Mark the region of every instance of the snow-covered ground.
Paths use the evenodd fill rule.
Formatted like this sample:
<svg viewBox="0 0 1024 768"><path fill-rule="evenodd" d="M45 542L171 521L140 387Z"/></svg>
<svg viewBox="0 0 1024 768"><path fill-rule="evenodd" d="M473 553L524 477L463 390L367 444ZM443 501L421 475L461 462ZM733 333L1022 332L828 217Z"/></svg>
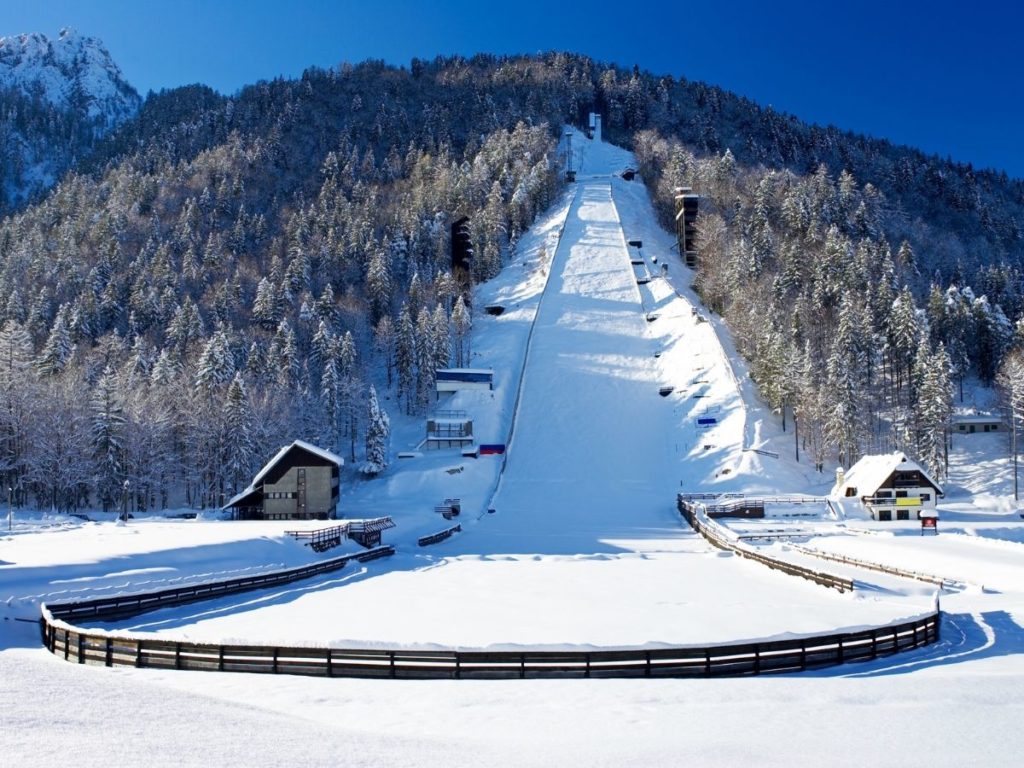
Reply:
<svg viewBox="0 0 1024 768"><path fill-rule="evenodd" d="M633 161L624 151L576 137L580 181L521 242L518 257L496 280L480 289L476 304L502 303L504 314L475 316L472 365L495 369L494 393L460 393L438 407L468 410L479 442L509 442L507 455L464 459L458 450L428 452L396 462L381 478L347 485L341 505L350 518L393 514L399 527L385 535L400 548L396 556L283 588L136 617L108 628L193 638L318 644L627 646L726 641L880 623L928 610L933 586L815 559L780 540L765 543L775 554L856 578L857 590L846 596L712 550L673 511L677 490L823 494L832 480L789 458L790 438L759 402L723 327L697 304L669 235L656 226L644 186L614 176ZM730 765L743 761L766 765L961 764L1016 765L1024 740L1018 726L1024 709L1024 548L1020 519L1007 500L1005 448L967 440L999 436L973 435L958 439L939 537L923 537L909 525L803 516L734 525L737 532L787 527L809 546L963 581L942 597L947 615L940 644L894 657L797 676L728 680L479 681L357 681L77 667L39 649L35 619L37 602L308 562L316 556L280 533L296 524L153 521L22 528L0 543L0 700L0 745L13 764L58 758L73 734L78 764L244 765L554 765ZM417 549L414 538L450 525L431 511L444 497L462 497L464 532L433 548ZM414 450L423 433L416 421L396 419L395 450ZM643 265L630 265L632 239L643 239ZM743 449L767 446L781 454L778 460ZM638 286L637 273L657 276Z"/></svg>

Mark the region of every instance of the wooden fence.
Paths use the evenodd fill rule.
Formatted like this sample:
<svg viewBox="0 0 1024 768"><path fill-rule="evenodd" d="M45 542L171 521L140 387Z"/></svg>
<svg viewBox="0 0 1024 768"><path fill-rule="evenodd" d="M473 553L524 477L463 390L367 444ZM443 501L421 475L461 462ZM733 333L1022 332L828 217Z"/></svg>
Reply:
<svg viewBox="0 0 1024 768"><path fill-rule="evenodd" d="M388 545L365 551L339 557L302 567L216 582L208 582L140 594L115 596L76 602L43 605L44 621L48 615L53 620L71 622L77 619L108 620L125 618L161 608L180 605L280 585L339 570L352 561L365 562L394 554L394 546Z"/></svg>
<svg viewBox="0 0 1024 768"><path fill-rule="evenodd" d="M348 534L348 523L338 525L325 528L307 530L285 531L285 535L291 536L298 541L306 540L306 545L311 547L315 552L322 552L341 545Z"/></svg>
<svg viewBox="0 0 1024 768"><path fill-rule="evenodd" d="M323 676L419 679L613 677L718 677L794 672L875 658L928 645L939 640L941 614L939 609L910 621L857 631L783 640L709 646L642 649L482 651L289 647L238 644L220 645L126 636L74 626L72 620L84 618L96 621L121 619L156 609L277 585L340 569L350 561L365 561L394 554L394 547L384 546L297 569L149 593L42 606L41 628L43 645L53 654L79 664L186 670L247 672ZM713 543L776 568L835 587L842 580L785 563L775 562L723 539L717 544L712 522L680 498L680 511Z"/></svg>
<svg viewBox="0 0 1024 768"><path fill-rule="evenodd" d="M785 573L807 579L824 586L836 589L842 592L854 590L852 580L772 558L763 553L728 538L723 532L720 526L713 522L705 513L702 506L687 500L680 494L677 501L679 511L689 524L715 547L729 551Z"/></svg>
<svg viewBox="0 0 1024 768"><path fill-rule="evenodd" d="M793 672L870 659L924 646L939 639L939 612L907 622L855 632L785 640L701 647L580 651L491 651L351 649L202 644L91 633L68 625L55 624L44 609L43 642L51 653L80 664L203 671L224 671L344 677L461 679L478 678L636 677L717 677Z"/></svg>
<svg viewBox="0 0 1024 768"><path fill-rule="evenodd" d="M418 538L418 545L422 547L434 544L451 537L454 533L461 532L461 524L457 524L453 526L433 534Z"/></svg>
<svg viewBox="0 0 1024 768"><path fill-rule="evenodd" d="M941 588L958 583L955 579L946 579L933 575L881 564L850 557L836 553L832 553L797 544L789 544L792 549L817 558L850 565L874 571L916 580L936 585Z"/></svg>

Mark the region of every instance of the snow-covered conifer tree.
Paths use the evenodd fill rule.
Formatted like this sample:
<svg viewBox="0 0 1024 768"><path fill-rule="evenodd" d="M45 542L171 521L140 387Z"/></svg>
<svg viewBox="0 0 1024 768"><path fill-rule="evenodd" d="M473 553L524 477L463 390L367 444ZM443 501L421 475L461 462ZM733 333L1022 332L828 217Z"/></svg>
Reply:
<svg viewBox="0 0 1024 768"><path fill-rule="evenodd" d="M366 462L362 468L362 472L372 475L379 474L388 466L388 445L390 437L390 421L387 413L380 408L375 388L370 385L367 406L367 425L365 449L366 453Z"/></svg>

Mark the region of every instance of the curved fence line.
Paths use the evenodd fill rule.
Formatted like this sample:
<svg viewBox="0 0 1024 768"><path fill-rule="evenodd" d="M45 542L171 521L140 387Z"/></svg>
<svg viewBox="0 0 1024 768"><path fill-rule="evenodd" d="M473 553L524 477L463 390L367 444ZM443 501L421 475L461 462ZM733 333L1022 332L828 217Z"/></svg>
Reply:
<svg viewBox="0 0 1024 768"><path fill-rule="evenodd" d="M711 544L717 548L729 551L785 573L807 579L821 585L844 592L853 590L853 580L804 567L796 564L774 559L763 553L743 545L737 540L730 539L723 528L708 517L702 504L688 500L685 494L680 494L677 498L677 507L686 521Z"/></svg>
<svg viewBox="0 0 1024 768"><path fill-rule="evenodd" d="M42 623L43 641L50 653L79 664L201 671L247 672L338 677L461 679L597 677L698 677L741 676L802 671L883 656L928 645L939 639L939 612L903 623L853 632L784 640L701 647L658 648L647 650L539 651L492 651L357 649L200 644L93 633L56 621L44 606Z"/></svg>
<svg viewBox="0 0 1024 768"><path fill-rule="evenodd" d="M71 624L69 620L83 617L95 620L122 619L157 609L284 583L339 569L351 560L364 561L393 554L394 548L387 546L310 566L253 578L74 603L42 605L41 629L44 646L52 653L74 663L166 669L249 672L344 677L461 679L466 678L640 677L696 677L737 676L800 671L878 657L928 645L939 639L940 610L904 622L850 632L771 641L709 646L639 649L480 651L391 649L352 649L231 644L220 645L126 636L99 630L89 631Z"/></svg>
<svg viewBox="0 0 1024 768"><path fill-rule="evenodd" d="M114 596L66 603L42 604L43 619L71 622L82 617L98 620L126 618L162 608L188 604L194 602L285 584L342 569L351 561L365 562L394 554L394 548L391 544L331 559L311 565L222 581L202 583L150 592Z"/></svg>

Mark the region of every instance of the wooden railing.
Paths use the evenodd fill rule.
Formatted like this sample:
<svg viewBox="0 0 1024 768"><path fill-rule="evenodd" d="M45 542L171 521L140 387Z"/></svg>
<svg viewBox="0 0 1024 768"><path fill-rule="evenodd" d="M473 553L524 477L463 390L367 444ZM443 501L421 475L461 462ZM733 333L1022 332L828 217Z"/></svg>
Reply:
<svg viewBox="0 0 1024 768"><path fill-rule="evenodd" d="M720 549L731 551L738 555L791 575L807 579L821 585L844 592L853 590L852 580L773 558L728 536L723 528L708 517L702 505L686 500L681 493L677 500L678 509L686 521L711 544Z"/></svg>
<svg viewBox="0 0 1024 768"><path fill-rule="evenodd" d="M48 614L52 620L71 622L83 618L94 620L107 620L124 618L167 607L187 604L208 599L276 586L339 570L352 561L364 562L394 554L394 546L387 545L369 550L327 560L307 566L216 582L208 582L152 592L108 597L76 602L60 603L43 606L44 619Z"/></svg>
<svg viewBox="0 0 1024 768"><path fill-rule="evenodd" d="M793 543L789 546L795 550L816 558L837 562L888 574L916 580L936 585L941 588L959 583L957 580L949 579L933 575L881 564L850 557L836 553L827 552L814 548Z"/></svg>
<svg viewBox="0 0 1024 768"><path fill-rule="evenodd" d="M924 646L939 639L939 612L902 623L854 632L783 640L700 647L579 651L487 651L315 648L202 644L92 633L52 621L48 610L43 611L43 640L50 653L81 664L206 671L252 672L336 677L417 678L685 677L741 676L800 671L879 657Z"/></svg>
<svg viewBox="0 0 1024 768"><path fill-rule="evenodd" d="M314 551L322 552L342 544L348 533L348 522L343 524L319 529L295 531L285 531L285 535L291 536L298 541L306 540L306 545L311 547Z"/></svg>
<svg viewBox="0 0 1024 768"><path fill-rule="evenodd" d="M457 524L453 526L433 534L428 535L418 538L418 545L421 547L428 546L437 543L450 537L455 533L461 532L461 524Z"/></svg>

